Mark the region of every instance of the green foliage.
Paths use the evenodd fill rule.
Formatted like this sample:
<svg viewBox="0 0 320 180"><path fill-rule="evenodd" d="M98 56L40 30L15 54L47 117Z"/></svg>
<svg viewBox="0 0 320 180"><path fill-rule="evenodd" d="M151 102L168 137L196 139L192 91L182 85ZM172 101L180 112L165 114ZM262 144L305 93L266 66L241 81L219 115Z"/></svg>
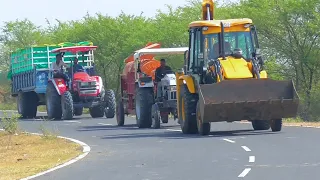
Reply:
<svg viewBox="0 0 320 180"><path fill-rule="evenodd" d="M4 117L1 118L2 128L3 128L5 132L10 133L8 134L13 135L17 133L18 129L18 120L20 117L20 116L16 114L11 114L9 117L6 112L3 112L4 116Z"/></svg>

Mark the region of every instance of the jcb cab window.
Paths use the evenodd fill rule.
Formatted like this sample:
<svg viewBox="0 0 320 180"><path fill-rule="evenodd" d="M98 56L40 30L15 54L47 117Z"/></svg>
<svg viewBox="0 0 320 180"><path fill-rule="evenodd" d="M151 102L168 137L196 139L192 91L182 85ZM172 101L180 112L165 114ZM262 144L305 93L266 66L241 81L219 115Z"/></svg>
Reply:
<svg viewBox="0 0 320 180"><path fill-rule="evenodd" d="M231 55L234 50L234 49L238 48L242 50L244 58L249 59L250 59L253 52L253 46L251 38L250 32L232 32L230 33L225 33L224 35L225 43L224 41L225 53L227 55ZM219 57L220 57L219 35L220 34L210 34L208 35L204 35L208 42L208 45L205 53L207 53L208 57L208 59L215 59Z"/></svg>

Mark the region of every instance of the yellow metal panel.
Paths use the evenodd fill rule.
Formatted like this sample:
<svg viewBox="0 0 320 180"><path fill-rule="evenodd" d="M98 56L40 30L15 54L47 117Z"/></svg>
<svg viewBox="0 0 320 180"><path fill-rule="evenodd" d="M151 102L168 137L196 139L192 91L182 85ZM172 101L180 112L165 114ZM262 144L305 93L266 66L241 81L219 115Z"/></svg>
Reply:
<svg viewBox="0 0 320 180"><path fill-rule="evenodd" d="M226 79L232 79L249 78L253 78L252 72L250 70L247 61L243 59L235 59L231 57L229 57L225 60L220 59L220 62L223 69L223 74Z"/></svg>
<svg viewBox="0 0 320 180"><path fill-rule="evenodd" d="M233 26L229 28L225 28L224 31L228 33L229 32L249 32L250 30L250 28L243 27L245 26L243 25L236 25L238 26ZM208 30L204 31L203 30L203 34L213 34L221 32L221 28L219 27L209 27Z"/></svg>
<svg viewBox="0 0 320 180"><path fill-rule="evenodd" d="M252 24L252 20L248 18L245 18L241 19L234 19L218 20L214 20L206 21L206 20L190 22L189 27L201 27L205 26L212 27L220 27L220 24L221 22L230 24L231 28L232 26L248 24Z"/></svg>
<svg viewBox="0 0 320 180"><path fill-rule="evenodd" d="M196 93L196 92L193 79L191 76L187 75L184 75L179 77L180 80L184 80L186 83L185 83L187 86L190 93Z"/></svg>
<svg viewBox="0 0 320 180"><path fill-rule="evenodd" d="M267 78L267 72L264 70L260 72L260 78Z"/></svg>

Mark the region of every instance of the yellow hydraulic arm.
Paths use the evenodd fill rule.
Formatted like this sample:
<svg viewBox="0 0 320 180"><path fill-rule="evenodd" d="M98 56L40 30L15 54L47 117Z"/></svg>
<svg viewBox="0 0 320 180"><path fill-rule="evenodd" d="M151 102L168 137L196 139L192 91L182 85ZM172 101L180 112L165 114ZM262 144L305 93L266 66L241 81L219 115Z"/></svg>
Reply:
<svg viewBox="0 0 320 180"><path fill-rule="evenodd" d="M214 16L214 4L213 0L203 0L202 5L202 20L213 20Z"/></svg>

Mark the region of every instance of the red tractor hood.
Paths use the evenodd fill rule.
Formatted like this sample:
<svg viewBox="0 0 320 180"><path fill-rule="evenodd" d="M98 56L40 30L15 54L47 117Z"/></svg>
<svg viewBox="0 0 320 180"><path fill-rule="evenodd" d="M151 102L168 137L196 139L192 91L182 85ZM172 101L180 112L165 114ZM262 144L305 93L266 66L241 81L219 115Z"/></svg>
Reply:
<svg viewBox="0 0 320 180"><path fill-rule="evenodd" d="M74 74L73 78L75 81L79 81L86 82L96 81L96 78L94 77L89 76L86 72L78 72Z"/></svg>

